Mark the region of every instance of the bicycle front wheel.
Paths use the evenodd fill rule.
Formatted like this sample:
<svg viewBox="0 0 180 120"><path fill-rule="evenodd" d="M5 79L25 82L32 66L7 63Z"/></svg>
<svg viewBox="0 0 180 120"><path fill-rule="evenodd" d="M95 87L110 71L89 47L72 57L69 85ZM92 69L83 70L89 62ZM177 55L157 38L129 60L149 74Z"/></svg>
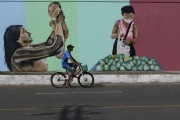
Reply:
<svg viewBox="0 0 180 120"><path fill-rule="evenodd" d="M78 82L80 86L84 88L88 88L92 86L94 83L94 78L92 74L88 72L83 72L83 74L80 74L78 78Z"/></svg>
<svg viewBox="0 0 180 120"><path fill-rule="evenodd" d="M65 85L66 75L64 73L60 72L58 72L54 73L51 77L51 84L56 88L63 88Z"/></svg>

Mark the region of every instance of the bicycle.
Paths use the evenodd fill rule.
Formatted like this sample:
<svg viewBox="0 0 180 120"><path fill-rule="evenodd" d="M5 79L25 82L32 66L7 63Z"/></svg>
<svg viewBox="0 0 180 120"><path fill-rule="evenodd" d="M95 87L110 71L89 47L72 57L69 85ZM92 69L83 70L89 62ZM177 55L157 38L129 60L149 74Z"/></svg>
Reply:
<svg viewBox="0 0 180 120"><path fill-rule="evenodd" d="M75 79L75 76L77 79L80 86L84 88L88 88L92 86L94 83L94 79L93 75L89 72L88 71L87 65L83 65L83 66L80 64L79 64L77 69L74 73L72 77L70 78L70 82L67 84L71 87L72 87L71 83L72 83L74 77ZM55 72L51 77L51 84L56 88L63 88L66 84L67 79L66 75L68 75L68 73L66 69L66 74L62 72ZM77 77L76 76L77 76L79 77Z"/></svg>

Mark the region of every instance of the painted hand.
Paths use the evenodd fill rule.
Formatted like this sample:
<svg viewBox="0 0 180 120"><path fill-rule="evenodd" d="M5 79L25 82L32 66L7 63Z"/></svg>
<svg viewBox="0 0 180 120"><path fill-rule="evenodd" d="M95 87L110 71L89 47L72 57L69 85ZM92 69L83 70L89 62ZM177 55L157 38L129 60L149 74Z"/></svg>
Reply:
<svg viewBox="0 0 180 120"><path fill-rule="evenodd" d="M129 45L131 42L131 40L127 39L124 41L124 44Z"/></svg>
<svg viewBox="0 0 180 120"><path fill-rule="evenodd" d="M65 19L65 14L64 16L63 12L62 10L58 17L57 22L59 23L63 23Z"/></svg>

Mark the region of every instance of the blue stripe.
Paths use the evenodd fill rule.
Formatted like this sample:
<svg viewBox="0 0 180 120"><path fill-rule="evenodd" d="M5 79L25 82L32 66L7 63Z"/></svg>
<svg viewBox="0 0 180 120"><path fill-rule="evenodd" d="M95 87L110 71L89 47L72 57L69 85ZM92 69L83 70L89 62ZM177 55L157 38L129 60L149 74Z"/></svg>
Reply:
<svg viewBox="0 0 180 120"><path fill-rule="evenodd" d="M4 33L7 27L14 24L15 25L19 24L24 25L25 23L25 13L24 2L1 2L0 5L0 17L1 15L0 24L0 28L1 26L0 33L0 57L1 55L0 60L0 71L8 71L8 70L5 63L4 56L4 44L3 39ZM11 1L15 1L17 0L13 0Z"/></svg>

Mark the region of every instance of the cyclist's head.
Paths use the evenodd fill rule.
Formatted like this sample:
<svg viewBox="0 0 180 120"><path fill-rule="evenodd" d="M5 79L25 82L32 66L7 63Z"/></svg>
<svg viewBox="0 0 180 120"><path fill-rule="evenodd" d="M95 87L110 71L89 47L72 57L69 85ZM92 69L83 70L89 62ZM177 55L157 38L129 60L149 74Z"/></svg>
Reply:
<svg viewBox="0 0 180 120"><path fill-rule="evenodd" d="M68 51L73 51L74 46L70 45L67 46Z"/></svg>

